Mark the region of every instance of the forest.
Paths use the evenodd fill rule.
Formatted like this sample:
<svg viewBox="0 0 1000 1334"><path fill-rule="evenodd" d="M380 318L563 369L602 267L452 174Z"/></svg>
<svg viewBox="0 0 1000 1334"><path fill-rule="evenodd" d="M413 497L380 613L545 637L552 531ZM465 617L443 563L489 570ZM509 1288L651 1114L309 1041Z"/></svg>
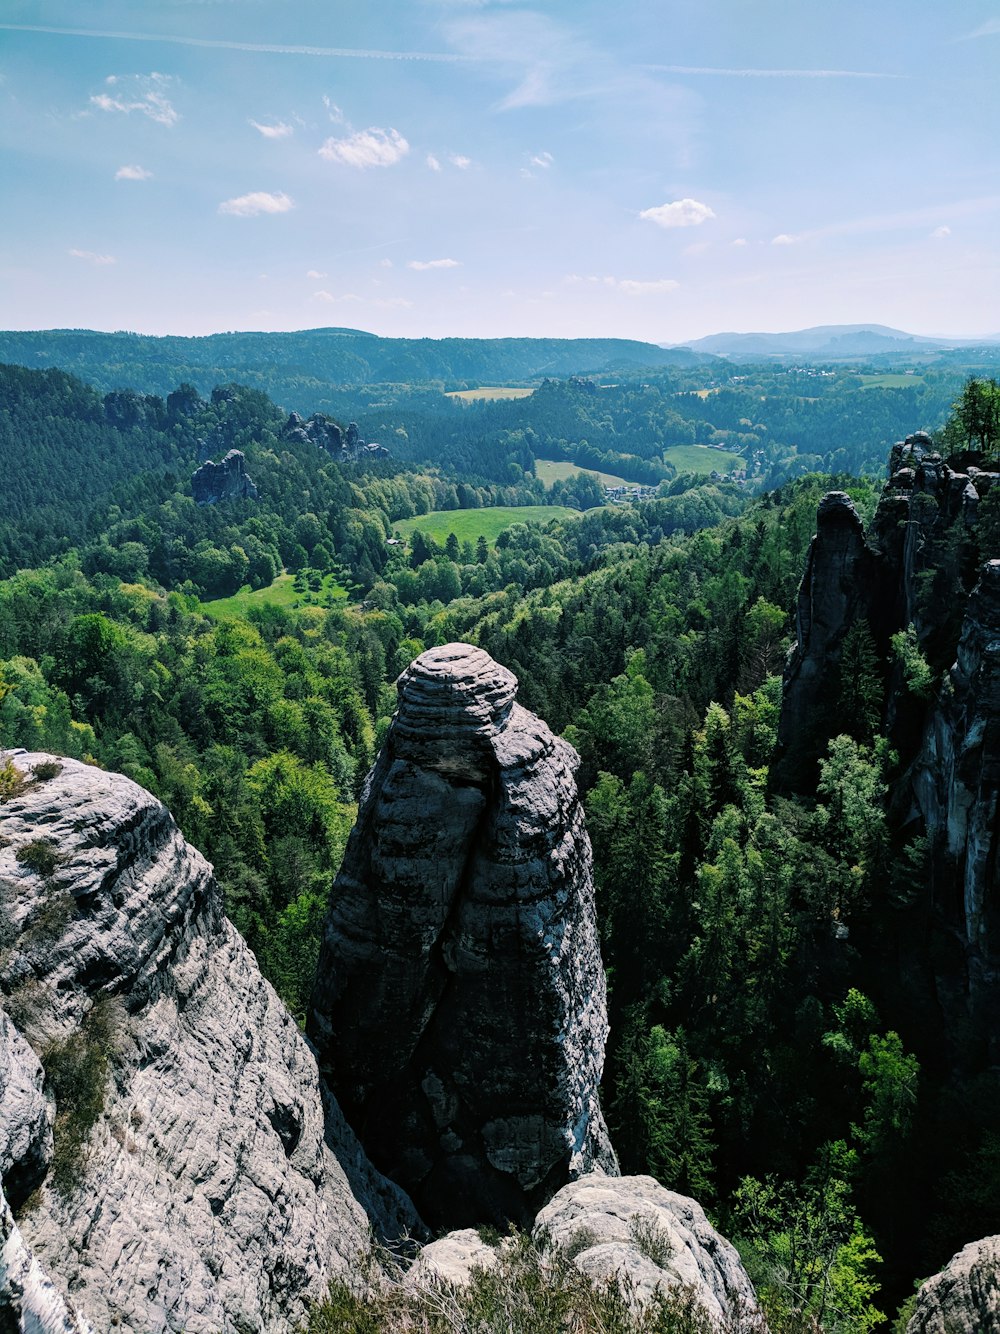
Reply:
<svg viewBox="0 0 1000 1334"><path fill-rule="evenodd" d="M944 1045L926 991L913 979L920 951L942 949L932 913L920 896L929 850L892 806L905 762L886 731L890 678L901 673L919 712L955 656L957 627L945 628L930 657L903 634L883 657L859 634L846 651L815 770L795 788L774 774L783 666L794 632L793 610L823 494L837 488L870 520L892 441L925 427L947 453L973 444L992 455L1000 432L996 382L966 380L960 368L923 372L911 387L871 387L857 370L727 366L707 392L702 365L542 380L530 399L458 405L439 391L402 387L386 408L345 401L365 438L388 445L390 458L346 464L285 434L286 409L315 410L316 399L272 401L260 386L133 380L140 388L93 386L64 371L0 367L0 460L7 482L0 509L0 744L73 756L125 773L158 795L217 872L229 914L296 1019L307 1006L324 912L364 779L395 706L394 678L425 648L459 639L479 644L520 678L520 700L575 745L594 858L612 1027L602 1100L622 1166L696 1197L739 1248L776 1331L889 1329L915 1287L965 1242L1000 1230L1000 1144L994 1122L1000 1083L977 1031ZM512 524L491 541L413 535L392 546L393 524L435 511L551 502L533 468L537 458L565 459L656 486L648 501L611 505L586 481L555 493L575 517ZM202 460L240 449L260 497L195 506L189 477ZM998 553L992 496L968 547L927 596L945 612L968 593L971 570ZM747 461L743 479L679 473L663 455L678 444L725 445ZM249 598L239 613L212 604L242 588L261 595L291 575L292 599Z"/></svg>

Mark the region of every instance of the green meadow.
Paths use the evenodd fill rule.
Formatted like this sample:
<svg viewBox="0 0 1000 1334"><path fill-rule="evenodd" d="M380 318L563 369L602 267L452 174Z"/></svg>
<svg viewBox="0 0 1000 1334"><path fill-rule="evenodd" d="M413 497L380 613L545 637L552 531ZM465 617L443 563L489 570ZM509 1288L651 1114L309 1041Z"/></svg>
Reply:
<svg viewBox="0 0 1000 1334"><path fill-rule="evenodd" d="M746 461L741 455L725 450L721 450L699 445L672 446L664 451L664 459L680 472L694 473L708 475L714 470L725 473L744 466Z"/></svg>
<svg viewBox="0 0 1000 1334"><path fill-rule="evenodd" d="M550 488L556 480L564 480L578 473L584 473L596 477L601 485L610 487L634 485L622 477L590 468L583 468L573 462L536 459L535 468L536 476L542 481L546 488Z"/></svg>
<svg viewBox="0 0 1000 1334"><path fill-rule="evenodd" d="M515 523L536 522L579 517L580 511L562 506L535 506L513 507L497 507L435 511L393 524L394 534L408 538L418 529L442 545L453 531L459 541L476 541L481 534L491 544L502 530Z"/></svg>
<svg viewBox="0 0 1000 1334"><path fill-rule="evenodd" d="M236 593L228 597L202 602L202 609L208 614L218 619L243 618L252 606L273 605L291 608L312 605L326 606L338 601L346 600L348 593L333 574L323 575L319 590L294 588L295 576L290 573L281 573L269 587L253 590L246 584Z"/></svg>

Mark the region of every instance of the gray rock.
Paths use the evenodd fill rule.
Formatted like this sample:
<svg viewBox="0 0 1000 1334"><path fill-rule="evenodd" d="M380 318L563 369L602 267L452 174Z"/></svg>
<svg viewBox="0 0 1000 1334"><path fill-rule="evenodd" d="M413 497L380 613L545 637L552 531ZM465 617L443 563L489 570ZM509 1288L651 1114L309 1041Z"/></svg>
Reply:
<svg viewBox="0 0 1000 1334"><path fill-rule="evenodd" d="M940 1273L926 1281L919 1290L915 1312L907 1325L906 1334L1000 1334L1000 1236L993 1236L963 1247Z"/></svg>
<svg viewBox="0 0 1000 1334"><path fill-rule="evenodd" d="M475 1270L493 1270L500 1264L502 1250L483 1241L475 1228L467 1228L451 1232L422 1248L414 1263L405 1275L404 1286L415 1289L445 1285L460 1288L468 1286Z"/></svg>
<svg viewBox="0 0 1000 1334"><path fill-rule="evenodd" d="M558 1187L598 1163L616 1171L597 1097L607 1031L605 984L595 927L591 851L575 786L576 753L515 701L517 680L480 649L456 643L427 651L398 680L399 708L367 783L332 899L308 1028L325 1074L375 1164L412 1194L422 1214L435 1226L529 1220Z"/></svg>
<svg viewBox="0 0 1000 1334"><path fill-rule="evenodd" d="M349 1273L369 1246L369 1219L355 1192L391 1230L419 1225L403 1197L375 1174L334 1106L325 1107L314 1055L225 915L209 864L184 841L164 805L127 779L66 759L56 777L33 783L1 809L5 844L0 850L0 880L14 937L0 970L5 1007L38 1052L83 1032L99 1003L113 1019L113 1052L103 1111L87 1140L75 1184L67 1191L48 1182L19 1225L24 1242L47 1274L72 1296L95 1329L151 1334L285 1331L303 1317L307 1300L323 1296L332 1275ZM0 1144L24 1140L26 1081L9 1079L0 1109ZM15 854L27 844L47 844L57 860L50 874L40 874ZM28 754L14 761L25 771L50 757Z"/></svg>
<svg viewBox="0 0 1000 1334"><path fill-rule="evenodd" d="M535 1226L536 1234L546 1233L555 1245L572 1255L578 1268L598 1282L615 1277L631 1290L638 1305L647 1305L657 1290L687 1289L718 1328L767 1334L753 1288L734 1247L709 1224L701 1207L693 1200L672 1192L648 1176L610 1177L595 1172L562 1188L539 1214Z"/></svg>
<svg viewBox="0 0 1000 1334"><path fill-rule="evenodd" d="M0 1190L0 1328L7 1334L96 1334L90 1324L80 1315L43 1270L27 1245L14 1219L8 1202Z"/></svg>
<svg viewBox="0 0 1000 1334"><path fill-rule="evenodd" d="M44 1073L35 1053L3 1012L0 1012L0 1173L4 1193L12 1208L17 1209L44 1178L48 1170L52 1153L52 1118L50 1106L43 1093Z"/></svg>
<svg viewBox="0 0 1000 1334"><path fill-rule="evenodd" d="M218 464L210 460L202 464L191 477L192 491L195 502L199 505L215 504L227 500L237 498L258 499L257 488L247 473L245 457L241 451L232 448Z"/></svg>

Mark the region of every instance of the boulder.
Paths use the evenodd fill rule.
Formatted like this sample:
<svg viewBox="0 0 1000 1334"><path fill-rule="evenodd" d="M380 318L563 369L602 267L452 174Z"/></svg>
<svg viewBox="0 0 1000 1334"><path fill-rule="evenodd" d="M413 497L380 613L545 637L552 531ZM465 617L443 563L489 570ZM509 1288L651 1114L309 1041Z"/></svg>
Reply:
<svg viewBox="0 0 1000 1334"><path fill-rule="evenodd" d="M906 1328L907 1334L1000 1334L1000 1236L992 1236L966 1246L956 1254L942 1271L925 1282L919 1289L915 1311Z"/></svg>

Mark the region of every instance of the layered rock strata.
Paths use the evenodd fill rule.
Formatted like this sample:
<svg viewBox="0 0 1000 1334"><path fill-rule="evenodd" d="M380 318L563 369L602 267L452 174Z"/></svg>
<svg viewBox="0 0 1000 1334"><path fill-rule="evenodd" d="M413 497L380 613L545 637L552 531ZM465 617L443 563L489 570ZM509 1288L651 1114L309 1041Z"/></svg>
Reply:
<svg viewBox="0 0 1000 1334"><path fill-rule="evenodd" d="M198 505L216 504L230 499L241 498L258 499L257 487L247 473L245 457L241 451L232 448L220 462L206 461L196 470L191 479L193 498Z"/></svg>
<svg viewBox="0 0 1000 1334"><path fill-rule="evenodd" d="M17 1222L20 1271L30 1276L38 1266L97 1329L136 1334L285 1331L304 1317L307 1300L323 1297L332 1275L350 1272L369 1245L369 1217L361 1203L390 1231L417 1223L408 1203L373 1171L334 1105L325 1106L315 1058L247 948L223 914L219 890L207 863L183 839L164 805L129 780L71 760L14 753L26 785L0 808L0 882L8 943L0 968L4 1010L51 1071L95 1071L102 1110L61 1172L51 1171L50 1109L41 1107L39 1065L9 1024L2 1025L0 1166L15 1200L45 1178ZM71 1132L56 1102L56 1141Z"/></svg>
<svg viewBox="0 0 1000 1334"><path fill-rule="evenodd" d="M595 925L591 854L575 783L576 753L515 700L517 680L479 648L452 643L423 653L399 678L399 708L364 789L358 816L333 893L309 1024L322 1069L374 1163L409 1191L429 1223L456 1226L514 1219L524 1224L561 1185L598 1163L616 1170L597 1097L607 1031L605 984Z"/></svg>

